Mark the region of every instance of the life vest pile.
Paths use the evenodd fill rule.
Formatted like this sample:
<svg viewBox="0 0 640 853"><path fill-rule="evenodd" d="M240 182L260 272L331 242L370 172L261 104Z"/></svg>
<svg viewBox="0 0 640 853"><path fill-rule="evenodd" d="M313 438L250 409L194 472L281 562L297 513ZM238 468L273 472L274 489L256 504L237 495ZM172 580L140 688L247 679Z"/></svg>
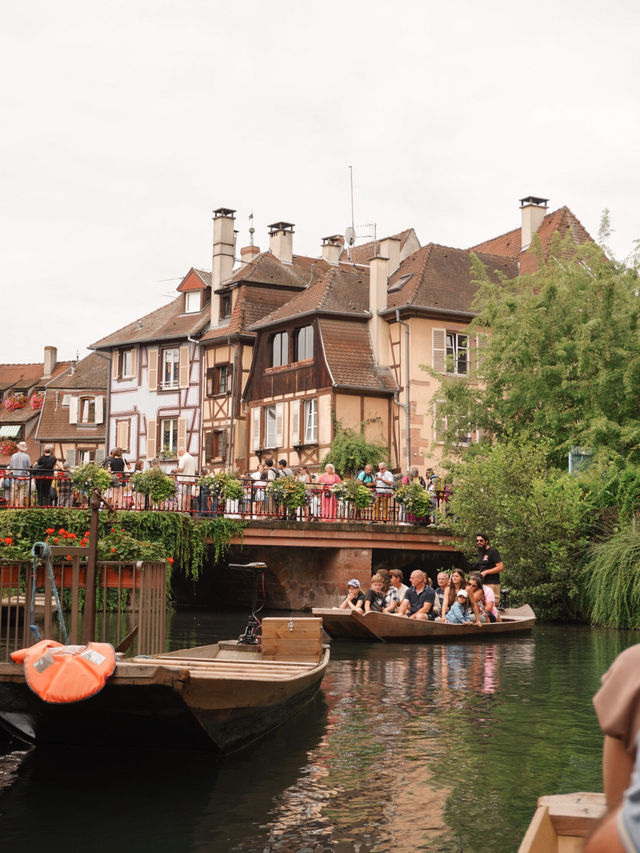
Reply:
<svg viewBox="0 0 640 853"><path fill-rule="evenodd" d="M115 669L116 659L114 647L107 643L90 642L86 645L63 645L53 640L43 640L30 647L15 651L10 656L15 663L24 663L25 678L30 689L47 703L71 703L89 698L100 692Z"/></svg>

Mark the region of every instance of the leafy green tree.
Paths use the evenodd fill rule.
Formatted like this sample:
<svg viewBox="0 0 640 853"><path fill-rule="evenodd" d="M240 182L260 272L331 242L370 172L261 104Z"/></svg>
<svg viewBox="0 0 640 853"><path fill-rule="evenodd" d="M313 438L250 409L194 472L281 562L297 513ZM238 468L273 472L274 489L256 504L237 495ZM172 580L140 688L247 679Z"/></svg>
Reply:
<svg viewBox="0 0 640 853"><path fill-rule="evenodd" d="M331 463L341 477L356 475L364 468L365 464L372 464L375 468L379 462L388 459L388 449L380 443L367 441L364 432L365 423L361 423L359 433L352 429L343 427L338 421L334 421L335 435L328 452L322 462L322 466Z"/></svg>
<svg viewBox="0 0 640 853"><path fill-rule="evenodd" d="M484 267L476 260L474 264L478 287L474 308L478 313L470 331L479 338L481 344L467 383L456 377L446 377L437 396L444 401L440 411L447 421L447 441L453 446L459 434L475 426L493 442L508 433L526 441L549 440L549 463L564 467L572 445L587 446L610 457L640 462L640 284L637 272L606 259L598 245L587 244L576 248L568 236L564 241L555 236L549 259L533 274L512 280L491 281Z"/></svg>
<svg viewBox="0 0 640 853"><path fill-rule="evenodd" d="M483 531L500 551L505 567L502 583L512 589L514 603L530 603L539 617L554 618L578 617L580 604L579 568L587 547L589 527L593 510L589 495L582 487L579 480L565 471L547 468L548 443L513 440L486 446L453 468L455 485L450 502L453 531L463 536L469 546L469 559L476 559L475 534Z"/></svg>

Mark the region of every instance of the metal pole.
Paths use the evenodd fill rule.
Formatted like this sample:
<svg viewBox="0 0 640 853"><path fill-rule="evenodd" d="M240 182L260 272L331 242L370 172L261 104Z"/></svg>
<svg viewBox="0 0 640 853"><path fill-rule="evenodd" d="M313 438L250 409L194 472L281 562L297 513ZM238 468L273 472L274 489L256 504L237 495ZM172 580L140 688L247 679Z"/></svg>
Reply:
<svg viewBox="0 0 640 853"><path fill-rule="evenodd" d="M86 574L85 598L82 631L82 642L87 643L95 640L96 590L97 546L99 531L99 510L101 502L101 495L98 489L94 488L90 503L91 514L90 525L90 534Z"/></svg>

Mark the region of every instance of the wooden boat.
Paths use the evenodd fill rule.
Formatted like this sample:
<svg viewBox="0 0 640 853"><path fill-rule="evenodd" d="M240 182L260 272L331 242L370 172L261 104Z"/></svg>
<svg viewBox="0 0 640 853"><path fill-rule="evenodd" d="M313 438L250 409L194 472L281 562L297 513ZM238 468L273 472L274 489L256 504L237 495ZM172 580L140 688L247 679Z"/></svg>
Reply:
<svg viewBox="0 0 640 853"><path fill-rule="evenodd" d="M88 700L71 704L47 704L26 685L23 667L12 662L0 664L0 722L8 731L24 741L38 745L128 746L145 747L211 749L226 753L241 748L278 726L317 694L329 660L329 648L322 645L320 618L264 618L261 647L229 641L162 654L118 660L115 671L102 691Z"/></svg>
<svg viewBox="0 0 640 853"><path fill-rule="evenodd" d="M537 809L517 853L578 853L583 850L586 838L606 811L604 794L596 793L573 793L568 794L539 797Z"/></svg>
<svg viewBox="0 0 640 853"><path fill-rule="evenodd" d="M480 628L476 625L453 625L443 622L415 620L391 614L374 612L363 614L337 608L313 608L312 612L314 616L321 617L325 631L333 638L368 641L407 642L441 641L467 639L475 640L528 631L534 626L536 617L532 609L527 604L519 608L509 608L501 611L501 622L483 624Z"/></svg>

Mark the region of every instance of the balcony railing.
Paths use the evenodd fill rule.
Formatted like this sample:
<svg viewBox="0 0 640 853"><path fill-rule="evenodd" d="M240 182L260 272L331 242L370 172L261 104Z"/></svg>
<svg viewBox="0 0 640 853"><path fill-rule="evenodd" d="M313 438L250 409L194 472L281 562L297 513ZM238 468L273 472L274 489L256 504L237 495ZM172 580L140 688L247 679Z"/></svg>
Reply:
<svg viewBox="0 0 640 853"><path fill-rule="evenodd" d="M322 521L417 525L434 524L446 515L450 492L434 492L431 511L427 517L417 518L407 512L406 507L392 494L372 494L372 505L363 509L356 508L351 501L338 499L322 484L310 484L306 486L307 497L304 506L291 510L275 502L264 485L250 478L240 480L244 491L243 497L236 500L227 500L207 487L200 487L197 482L198 478L176 477L176 494L158 503L134 489L130 473L118 474L118 484L108 489L105 495L114 509L129 511L155 510L185 512L196 518L209 518L223 516L246 520L271 519L303 522ZM10 473L2 478L0 494L0 509L42 507L87 508L88 496L73 488L70 479L45 478L32 474L22 477L14 477Z"/></svg>

